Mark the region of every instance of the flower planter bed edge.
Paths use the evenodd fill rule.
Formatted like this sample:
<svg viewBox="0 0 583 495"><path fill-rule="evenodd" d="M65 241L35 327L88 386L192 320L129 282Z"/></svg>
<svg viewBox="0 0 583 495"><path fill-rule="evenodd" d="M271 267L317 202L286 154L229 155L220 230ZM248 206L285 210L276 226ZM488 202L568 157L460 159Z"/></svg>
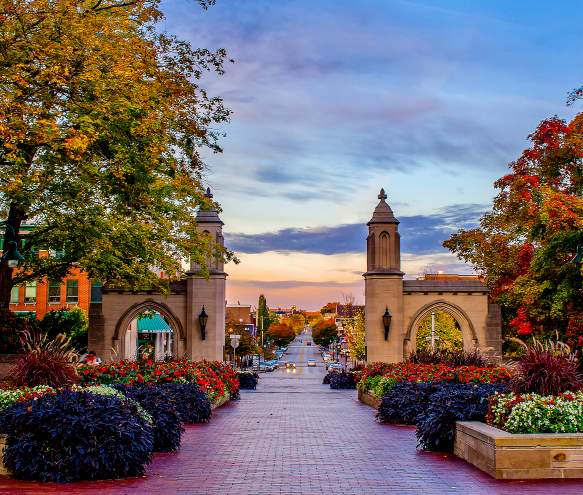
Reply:
<svg viewBox="0 0 583 495"><path fill-rule="evenodd" d="M367 392L364 392L359 390L358 393L358 400L371 407L378 409L381 403L381 399L378 398L374 395Z"/></svg>
<svg viewBox="0 0 583 495"><path fill-rule="evenodd" d="M230 401L230 395L228 392L215 402L217 403L211 403L211 408L214 409L218 408L222 406Z"/></svg>
<svg viewBox="0 0 583 495"><path fill-rule="evenodd" d="M532 479L555 478L583 478L583 433L512 434L477 421L456 422L456 432L454 450L455 455L461 458L497 479Z"/></svg>

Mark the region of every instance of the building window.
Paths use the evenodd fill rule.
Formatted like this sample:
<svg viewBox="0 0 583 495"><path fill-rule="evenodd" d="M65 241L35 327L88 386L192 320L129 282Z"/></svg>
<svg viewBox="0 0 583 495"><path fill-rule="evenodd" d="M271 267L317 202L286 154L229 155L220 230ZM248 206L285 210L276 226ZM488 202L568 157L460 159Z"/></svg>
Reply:
<svg viewBox="0 0 583 495"><path fill-rule="evenodd" d="M51 304L56 304L60 303L61 299L61 285L60 281L56 280L50 280L48 287L48 302Z"/></svg>
<svg viewBox="0 0 583 495"><path fill-rule="evenodd" d="M19 287L17 286L15 286L11 288L10 304L18 304L19 302Z"/></svg>
<svg viewBox="0 0 583 495"><path fill-rule="evenodd" d="M102 301L102 283L97 281L93 281L91 287L91 302L94 303L101 303Z"/></svg>
<svg viewBox="0 0 583 495"><path fill-rule="evenodd" d="M25 288L25 296L24 300L25 304L32 304L36 303L37 283L36 281L30 281L26 283Z"/></svg>
<svg viewBox="0 0 583 495"><path fill-rule="evenodd" d="M64 257L64 253L65 254L63 249L50 249L49 251L49 255L54 258L60 259Z"/></svg>
<svg viewBox="0 0 583 495"><path fill-rule="evenodd" d="M66 300L67 304L78 304L78 280L67 280L66 285Z"/></svg>

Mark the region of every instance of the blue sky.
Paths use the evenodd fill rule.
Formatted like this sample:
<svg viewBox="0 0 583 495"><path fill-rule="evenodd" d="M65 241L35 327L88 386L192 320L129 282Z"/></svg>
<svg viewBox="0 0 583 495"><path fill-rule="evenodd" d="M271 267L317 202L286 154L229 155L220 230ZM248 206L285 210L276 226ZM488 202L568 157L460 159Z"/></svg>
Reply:
<svg viewBox="0 0 583 495"><path fill-rule="evenodd" d="M365 224L370 217L380 187L387 189L390 204L401 222L405 271L411 277L428 270L469 272L440 246L454 229L473 224L495 195L492 184L527 144L526 137L543 118L554 115L569 118L577 109L565 107L566 92L583 84L583 15L578 2L462 1L429 2L376 0L221 0L205 13L193 0L165 0L166 29L198 47L226 48L234 61L222 78L210 77L203 82L211 93L221 95L234 113L223 140L223 155L207 155L207 179L222 207L227 243L238 253L242 264L229 267L228 300L255 303L258 294L265 291L270 306L296 304L313 309L348 292L362 300Z"/></svg>

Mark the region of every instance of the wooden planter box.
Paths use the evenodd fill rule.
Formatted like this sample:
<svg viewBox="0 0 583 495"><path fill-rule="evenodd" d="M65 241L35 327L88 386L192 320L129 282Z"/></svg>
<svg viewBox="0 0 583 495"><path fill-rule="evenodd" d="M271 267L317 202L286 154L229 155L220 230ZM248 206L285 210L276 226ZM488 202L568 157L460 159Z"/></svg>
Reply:
<svg viewBox="0 0 583 495"><path fill-rule="evenodd" d="M497 479L531 479L554 478L583 478L583 434L556 434L552 433L538 434L512 434L479 422L456 422L456 433L454 451L455 455L463 459Z"/></svg>
<svg viewBox="0 0 583 495"><path fill-rule="evenodd" d="M376 409L380 408L381 400L375 396L367 392L363 392L359 390L358 393L358 400Z"/></svg>
<svg viewBox="0 0 583 495"><path fill-rule="evenodd" d="M6 469L3 462L3 453L5 445L6 437L5 435L0 435L0 475L8 476L10 474L9 473Z"/></svg>

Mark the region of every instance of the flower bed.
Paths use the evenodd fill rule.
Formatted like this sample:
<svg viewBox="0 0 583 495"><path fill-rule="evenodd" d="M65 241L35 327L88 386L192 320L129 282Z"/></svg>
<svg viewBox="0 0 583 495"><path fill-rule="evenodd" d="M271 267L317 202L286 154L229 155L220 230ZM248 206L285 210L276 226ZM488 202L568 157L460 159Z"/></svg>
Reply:
<svg viewBox="0 0 583 495"><path fill-rule="evenodd" d="M212 361L191 362L187 361L161 362L147 360L140 362L123 361L95 366L78 366L81 385L24 387L10 390L0 390L0 426L7 442L5 462L9 472L20 479L67 482L75 480L113 478L141 475L153 452L170 452L178 449L183 431L182 423L204 423L210 420L212 406L217 407L238 396L239 381L236 373L228 364ZM108 450L116 449L116 458L111 462L102 456L104 444ZM32 463L27 461L26 452L36 453ZM44 440L47 430L52 438L49 447Z"/></svg>
<svg viewBox="0 0 583 495"><path fill-rule="evenodd" d="M562 393L555 396L545 396L533 393L529 394L497 394L490 398L490 404L487 419L488 424L497 428L513 433L583 433L583 391L572 393Z"/></svg>
<svg viewBox="0 0 583 495"><path fill-rule="evenodd" d="M239 383L236 373L228 364L216 361L186 361L156 362L152 360L136 361L123 360L96 366L82 365L78 367L81 384L125 384L129 385L140 384L185 383L197 383L203 391L207 393L213 403L222 399L228 393L234 396L238 393Z"/></svg>
<svg viewBox="0 0 583 495"><path fill-rule="evenodd" d="M396 383L409 382L444 382L467 383L507 383L512 376L507 368L496 367L458 366L454 367L443 364L426 364L404 363L387 364L383 363L374 363L366 367L360 374L357 386L360 391L371 393L381 399Z"/></svg>

